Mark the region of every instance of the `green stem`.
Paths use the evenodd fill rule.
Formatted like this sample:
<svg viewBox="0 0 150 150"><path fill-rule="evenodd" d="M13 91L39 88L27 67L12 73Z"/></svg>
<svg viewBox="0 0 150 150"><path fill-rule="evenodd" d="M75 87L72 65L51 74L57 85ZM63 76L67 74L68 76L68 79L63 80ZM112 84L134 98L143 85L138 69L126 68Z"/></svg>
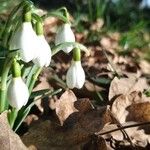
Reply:
<svg viewBox="0 0 150 150"><path fill-rule="evenodd" d="M4 64L1 78L1 82L0 95L0 113L4 111L5 109L6 98L7 86L7 80L8 74L12 64L12 60L9 59L11 58L7 59L6 60Z"/></svg>
<svg viewBox="0 0 150 150"><path fill-rule="evenodd" d="M52 12L48 12L45 16L44 14L42 17L43 20L47 18L48 17L56 17L66 23L68 22L68 19L60 12L54 11L50 11Z"/></svg>
<svg viewBox="0 0 150 150"><path fill-rule="evenodd" d="M42 22L38 21L36 24L36 34L39 35L43 35L44 33L43 29L43 25Z"/></svg>
<svg viewBox="0 0 150 150"><path fill-rule="evenodd" d="M21 67L19 63L18 63L16 59L13 60L13 66L12 64L13 68L12 71L12 75L15 79L15 77L20 77L21 75Z"/></svg>
<svg viewBox="0 0 150 150"><path fill-rule="evenodd" d="M38 68L36 72L32 77L32 79L29 86L29 93L31 94L33 88L38 77L42 69L43 68Z"/></svg>
<svg viewBox="0 0 150 150"><path fill-rule="evenodd" d="M67 22L65 23L70 23L69 19L69 15L68 11L66 7L63 7L58 10L61 11L62 10L63 11L63 15L67 18Z"/></svg>
<svg viewBox="0 0 150 150"><path fill-rule="evenodd" d="M12 108L12 110L8 115L8 120L11 128L13 128L14 124L18 114L18 110L16 108Z"/></svg>
<svg viewBox="0 0 150 150"><path fill-rule="evenodd" d="M37 66L35 64L30 70L29 74L27 75L26 84L28 87L29 88L32 78L33 74L36 72L37 68Z"/></svg>
<svg viewBox="0 0 150 150"><path fill-rule="evenodd" d="M73 51L73 60L76 61L80 61L81 59L81 50L78 48L74 48Z"/></svg>

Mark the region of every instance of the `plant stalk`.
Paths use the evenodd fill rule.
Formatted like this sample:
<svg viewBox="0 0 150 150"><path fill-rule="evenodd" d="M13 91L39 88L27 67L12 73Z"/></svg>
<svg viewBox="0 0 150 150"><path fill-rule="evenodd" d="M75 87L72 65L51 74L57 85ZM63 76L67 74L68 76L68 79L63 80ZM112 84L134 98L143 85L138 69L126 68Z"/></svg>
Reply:
<svg viewBox="0 0 150 150"><path fill-rule="evenodd" d="M1 82L0 95L0 113L2 113L5 109L6 98L7 86L7 80L8 74L12 64L12 60L9 59L11 58L7 58L4 64L1 78Z"/></svg>

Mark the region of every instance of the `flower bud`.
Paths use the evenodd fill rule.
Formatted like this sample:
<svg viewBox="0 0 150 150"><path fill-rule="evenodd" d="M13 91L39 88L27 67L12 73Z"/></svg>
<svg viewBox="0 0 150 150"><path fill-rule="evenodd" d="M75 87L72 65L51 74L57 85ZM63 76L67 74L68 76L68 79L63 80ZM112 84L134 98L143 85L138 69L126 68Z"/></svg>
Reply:
<svg viewBox="0 0 150 150"><path fill-rule="evenodd" d="M18 49L19 49L21 59L25 62L29 62L30 61L35 57L37 46L37 38L36 34L33 29L32 26L31 22L23 22L21 26L14 34L14 36L13 36L11 41L10 42L10 48L11 50Z"/></svg>
<svg viewBox="0 0 150 150"><path fill-rule="evenodd" d="M56 33L55 43L56 45L66 42L75 42L75 37L73 31L71 29L70 24L66 23L65 24L61 26L58 30L57 35ZM68 46L62 50L65 52L68 53L73 49L73 46Z"/></svg>
<svg viewBox="0 0 150 150"><path fill-rule="evenodd" d="M40 67L46 66L45 67L49 66L51 59L51 49L44 36L45 35L39 35L38 37L37 35L38 44L38 48L36 52L37 52L37 55L35 59L33 59L34 64L35 64Z"/></svg>
<svg viewBox="0 0 150 150"><path fill-rule="evenodd" d="M79 89L82 88L83 84L84 86L85 78L85 73L81 65L81 61L73 61L68 71L66 76L67 86L71 89L73 89L75 87Z"/></svg>
<svg viewBox="0 0 150 150"><path fill-rule="evenodd" d="M15 79L14 77L9 85L7 93L7 97L10 105L15 108L19 110L22 106L26 105L27 102L29 98L29 93L28 89L26 85L23 81L21 77L16 77Z"/></svg>

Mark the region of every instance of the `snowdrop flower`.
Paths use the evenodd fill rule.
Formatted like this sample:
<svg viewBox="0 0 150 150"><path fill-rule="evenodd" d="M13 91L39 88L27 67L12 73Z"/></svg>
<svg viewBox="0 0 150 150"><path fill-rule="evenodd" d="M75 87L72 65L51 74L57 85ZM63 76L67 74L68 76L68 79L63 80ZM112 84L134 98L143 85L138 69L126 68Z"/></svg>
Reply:
<svg viewBox="0 0 150 150"><path fill-rule="evenodd" d="M26 85L23 81L21 77L16 77L15 79L14 77L9 85L7 95L9 103L11 106L19 110L22 106L26 105L27 102L29 97L29 93L28 89Z"/></svg>
<svg viewBox="0 0 150 150"><path fill-rule="evenodd" d="M82 88L83 85L85 81L85 73L81 65L81 61L73 61L70 68L69 69L66 76L67 86L71 89L73 89L75 87L79 89Z"/></svg>
<svg viewBox="0 0 150 150"><path fill-rule="evenodd" d="M56 45L66 42L75 42L75 37L73 31L72 31L69 23L65 23L65 24L61 26L58 30L57 35L56 33L55 43ZM73 46L69 46L63 49L64 52L69 53L73 48Z"/></svg>
<svg viewBox="0 0 150 150"><path fill-rule="evenodd" d="M13 65L13 76L12 80L9 85L8 87L7 94L8 101L10 105L18 110L23 106L26 105L27 102L29 98L29 93L28 88L24 82L21 77L21 72L20 65L16 62L18 61L14 60Z"/></svg>
<svg viewBox="0 0 150 150"><path fill-rule="evenodd" d="M39 46L37 52L37 57L34 59L33 60L34 64L38 65L40 67L46 66L45 67L49 66L51 59L51 49L44 36L42 35L41 35L37 37L39 42L38 44Z"/></svg>
<svg viewBox="0 0 150 150"><path fill-rule="evenodd" d="M35 59L33 59L34 64L35 64L40 67L46 66L45 67L49 66L51 59L51 49L45 38L43 34L43 27L42 23L37 23L38 25L37 24L38 28L36 29L40 31L37 31L38 48L37 51L36 49L37 55Z"/></svg>
<svg viewBox="0 0 150 150"><path fill-rule="evenodd" d="M10 48L11 50L18 49L19 49L21 60L25 61L23 62L28 62L32 60L35 56L37 47L37 38L36 34L33 29L32 26L31 21L30 23L31 19L30 13L28 13L28 16L26 20L22 24L19 28L14 34L14 36L13 36L11 41L10 42Z"/></svg>

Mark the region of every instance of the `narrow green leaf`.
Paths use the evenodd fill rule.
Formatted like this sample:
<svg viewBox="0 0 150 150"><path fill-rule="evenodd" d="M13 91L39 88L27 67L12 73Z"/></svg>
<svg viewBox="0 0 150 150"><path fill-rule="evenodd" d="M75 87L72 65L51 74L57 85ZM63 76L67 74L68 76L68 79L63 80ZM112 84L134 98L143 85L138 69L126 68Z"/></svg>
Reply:
<svg viewBox="0 0 150 150"><path fill-rule="evenodd" d="M83 45L79 43L75 42L64 42L64 43L56 45L57 46L52 47L52 56L59 52L61 50L67 48L65 47L73 46L73 48L77 47L85 52L89 54L89 50Z"/></svg>
<svg viewBox="0 0 150 150"><path fill-rule="evenodd" d="M50 91L50 89L42 89L44 90L33 91L31 94L30 99L32 99L38 96L40 96Z"/></svg>
<svg viewBox="0 0 150 150"><path fill-rule="evenodd" d="M48 12L46 15L42 16L43 21L45 18L46 20L46 18L51 16L52 17L56 17L64 22L68 22L68 19L64 16L62 12L56 11L50 11L52 12Z"/></svg>

